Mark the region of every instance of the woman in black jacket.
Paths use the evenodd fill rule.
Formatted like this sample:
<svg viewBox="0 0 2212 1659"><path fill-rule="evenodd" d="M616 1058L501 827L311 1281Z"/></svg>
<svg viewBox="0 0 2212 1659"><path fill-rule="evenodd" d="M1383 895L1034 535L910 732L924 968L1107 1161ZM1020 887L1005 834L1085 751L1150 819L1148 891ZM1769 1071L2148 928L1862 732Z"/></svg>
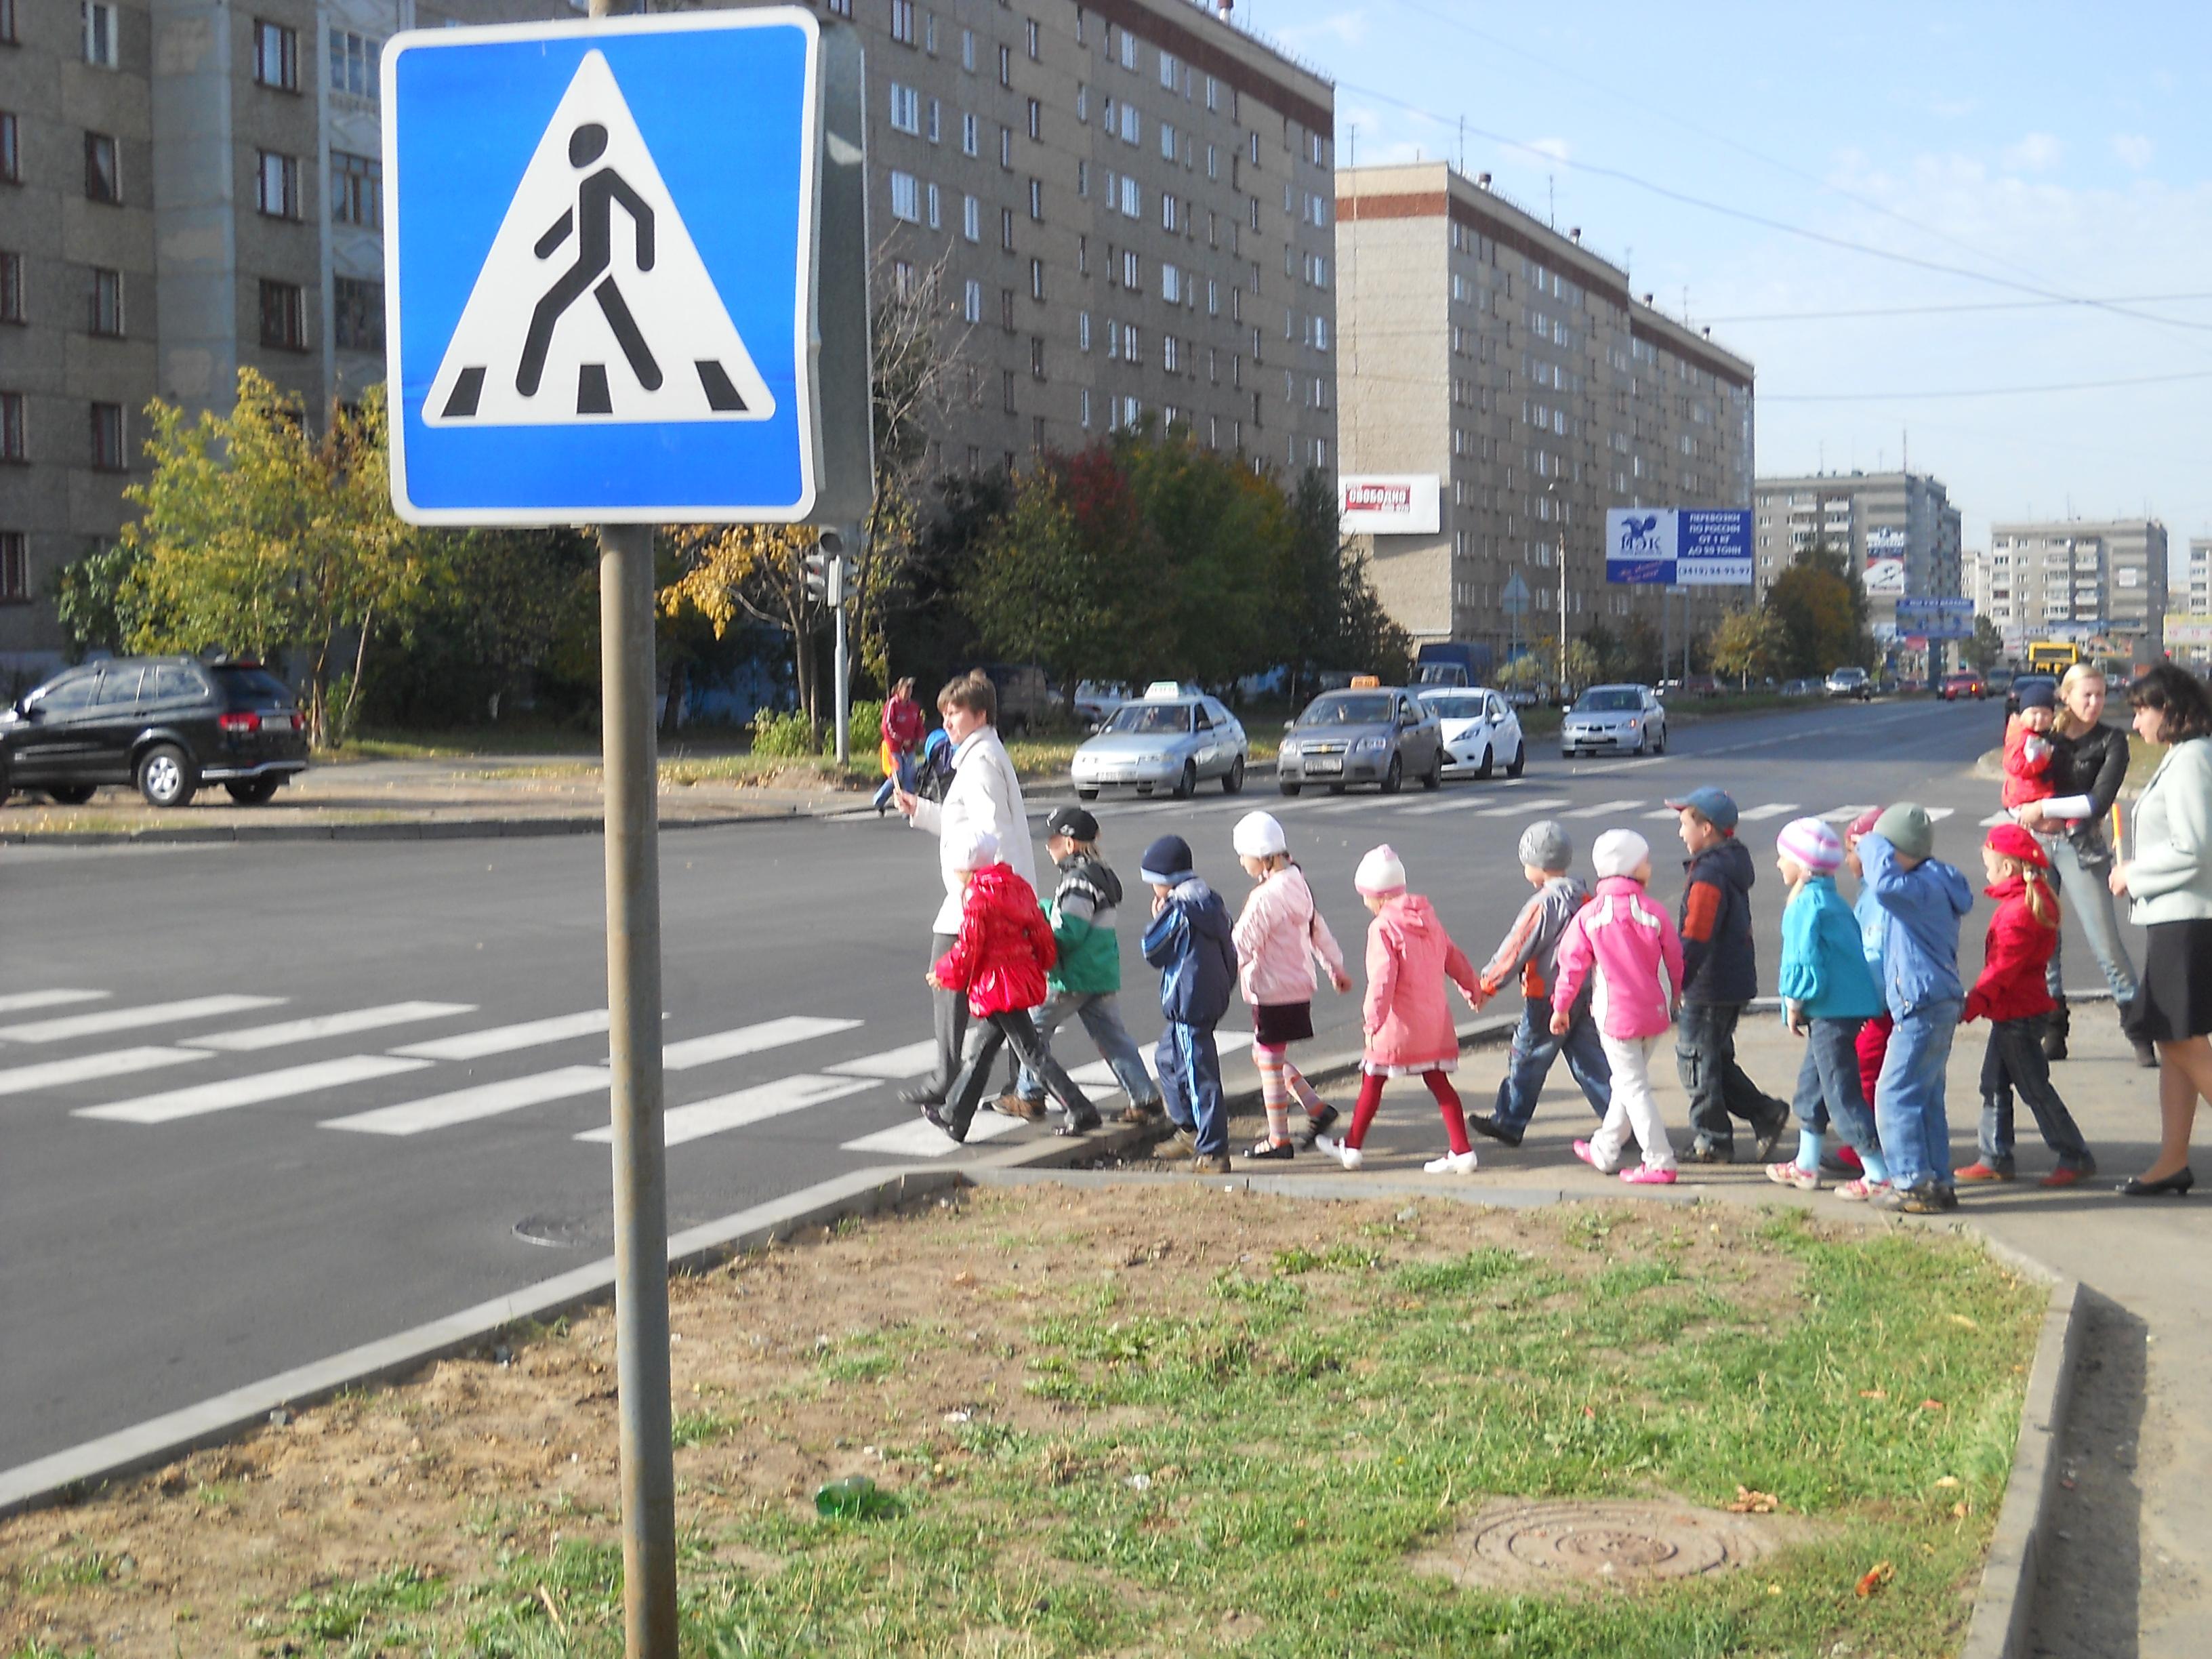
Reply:
<svg viewBox="0 0 2212 1659"><path fill-rule="evenodd" d="M2052 734L2056 749L2051 778L2060 795L2087 795L2094 810L2047 844L2063 902L2074 909L2123 1016L2137 994L2139 981L2123 937L2108 881L2114 857L2107 824L2130 762L2127 732L2102 722L2107 694L2106 678L2094 665L2083 662L2069 668L2059 687L2060 713ZM2045 1035L2045 1052L2052 1060L2065 1058L2069 1024L2058 951L2052 951L2046 981L2057 1006ZM2039 804L2028 804L2017 814L2023 827L2048 836L2061 821L2045 822ZM2155 1052L2146 1042L2133 1042L2138 1065L2151 1069L2158 1064Z"/></svg>

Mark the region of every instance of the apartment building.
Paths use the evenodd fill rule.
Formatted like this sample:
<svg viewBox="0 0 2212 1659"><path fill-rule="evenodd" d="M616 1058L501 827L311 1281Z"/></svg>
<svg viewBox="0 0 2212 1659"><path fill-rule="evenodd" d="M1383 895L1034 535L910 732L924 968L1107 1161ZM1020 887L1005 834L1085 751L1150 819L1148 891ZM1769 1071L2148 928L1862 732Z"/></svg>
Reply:
<svg viewBox="0 0 2212 1659"><path fill-rule="evenodd" d="M1755 483L1754 542L1756 586L1760 596L1802 551L1818 544L1845 554L1862 577L1875 637L1892 650L1902 672L1924 674L1930 666L1923 650L1906 645L1895 623L1896 600L1907 597L1960 597L1966 594L1960 514L1942 483L1932 476L1908 472L1854 472L1764 477Z"/></svg>
<svg viewBox="0 0 2212 1659"><path fill-rule="evenodd" d="M2069 520L1993 524L1988 553L1978 556L1970 576L1978 614L1990 617L2004 637L2008 655L2019 655L2033 639L2074 640L2087 648L2152 661L2164 653L2168 576L2168 544L2166 527L2157 520Z"/></svg>
<svg viewBox="0 0 2212 1659"><path fill-rule="evenodd" d="M1662 628L1662 590L1606 584L1603 562L1603 514L1614 506L1748 507L1753 481L1753 365L1631 295L1627 274L1492 191L1440 162L1343 169L1336 178L1344 474L1408 475L1437 492L1437 529L1374 536L1371 570L1384 605L1419 640L1486 643L1498 659L1532 638L1556 633L1563 584L1571 636L1601 622L1616 632L1637 617ZM1698 588L1686 601L1692 630L1703 633L1745 592Z"/></svg>
<svg viewBox="0 0 2212 1659"><path fill-rule="evenodd" d="M2190 540L2187 556L2187 609L2192 613L2202 616L2212 612L2212 538L2199 538Z"/></svg>

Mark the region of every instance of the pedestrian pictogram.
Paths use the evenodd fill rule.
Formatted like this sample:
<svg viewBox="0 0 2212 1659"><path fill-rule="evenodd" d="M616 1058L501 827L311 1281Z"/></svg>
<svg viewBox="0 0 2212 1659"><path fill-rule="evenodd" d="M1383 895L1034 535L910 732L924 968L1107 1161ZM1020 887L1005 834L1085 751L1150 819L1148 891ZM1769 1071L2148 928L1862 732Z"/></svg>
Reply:
<svg viewBox="0 0 2212 1659"><path fill-rule="evenodd" d="M515 190L424 400L423 420L431 427L769 420L777 405L732 322L602 52L590 51L579 64Z"/></svg>

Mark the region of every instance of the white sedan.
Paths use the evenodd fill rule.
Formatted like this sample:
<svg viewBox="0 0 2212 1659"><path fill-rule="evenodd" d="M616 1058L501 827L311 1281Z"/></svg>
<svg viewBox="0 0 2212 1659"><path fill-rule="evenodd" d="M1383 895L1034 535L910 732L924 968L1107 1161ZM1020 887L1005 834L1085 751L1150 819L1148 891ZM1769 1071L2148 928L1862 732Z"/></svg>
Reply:
<svg viewBox="0 0 2212 1659"><path fill-rule="evenodd" d="M1521 776L1526 763L1525 743L1516 713L1498 691L1480 687L1437 687L1421 690L1419 697L1438 718L1445 752L1443 770L1446 776L1487 779L1501 766L1510 778Z"/></svg>

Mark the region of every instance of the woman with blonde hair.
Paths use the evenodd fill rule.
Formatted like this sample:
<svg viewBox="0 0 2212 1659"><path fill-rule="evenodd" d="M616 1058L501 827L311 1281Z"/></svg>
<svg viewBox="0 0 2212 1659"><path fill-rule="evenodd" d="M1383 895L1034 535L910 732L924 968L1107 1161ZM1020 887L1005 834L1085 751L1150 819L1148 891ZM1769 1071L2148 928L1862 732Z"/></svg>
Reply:
<svg viewBox="0 0 2212 1659"><path fill-rule="evenodd" d="M2059 709L2051 735L2056 746L2051 774L2056 794L2075 796L2086 816L2063 819L2049 811L2057 801L2033 802L2018 808L2018 823L2041 837L2051 862L2051 876L2080 922L2124 1021L2138 993L2139 981L2119 927L2109 883L2115 854L2106 829L2128 769L2130 753L2125 731L2103 723L2107 692L2106 677L2094 664L2080 661L2069 669L2058 686ZM2053 949L2045 981L2055 1006L2043 1039L2047 1059L2064 1060L2070 1026L2057 950ZM2135 1042L2136 1061L2148 1069L2158 1062L2149 1043Z"/></svg>

